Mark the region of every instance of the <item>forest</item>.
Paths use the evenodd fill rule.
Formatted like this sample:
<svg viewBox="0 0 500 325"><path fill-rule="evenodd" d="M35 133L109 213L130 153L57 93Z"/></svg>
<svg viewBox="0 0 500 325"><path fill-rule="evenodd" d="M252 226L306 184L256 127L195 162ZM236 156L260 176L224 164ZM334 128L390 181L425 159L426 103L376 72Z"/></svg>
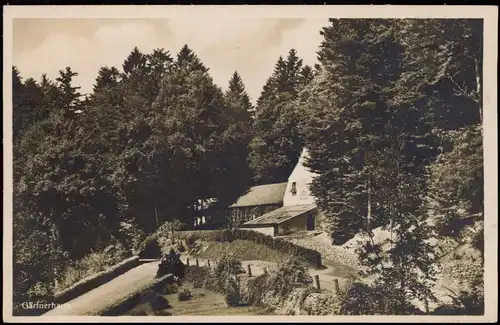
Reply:
<svg viewBox="0 0 500 325"><path fill-rule="evenodd" d="M279 57L254 105L246 92L243 78L236 71L223 89L214 83L209 69L187 44L181 50L160 48L146 54L134 47L121 67L104 66L97 72L92 93L83 95L73 79L79 74L70 67L63 67L55 81L44 76L26 77L16 67L12 67L13 106L14 202L14 298L19 299L54 290L54 282L68 264L117 241L127 248L131 245L123 230L125 224L147 234L156 230L160 224L171 221L192 225L198 201L215 198L221 207L230 205L251 186L286 181L305 145L311 155L306 165L318 175L311 188L319 206L328 216L327 228L334 242L360 231L370 235L373 228L390 224L394 231L391 254L381 254L380 247L368 241L359 254L360 259L377 278L375 286L392 298L386 308L401 311L414 296L429 296L435 252L429 241L433 236L450 236L459 241L469 241L483 252L483 175L482 118L483 24L481 20L391 19L331 19L320 32L323 39L317 51L318 64L306 66L295 49Z"/></svg>

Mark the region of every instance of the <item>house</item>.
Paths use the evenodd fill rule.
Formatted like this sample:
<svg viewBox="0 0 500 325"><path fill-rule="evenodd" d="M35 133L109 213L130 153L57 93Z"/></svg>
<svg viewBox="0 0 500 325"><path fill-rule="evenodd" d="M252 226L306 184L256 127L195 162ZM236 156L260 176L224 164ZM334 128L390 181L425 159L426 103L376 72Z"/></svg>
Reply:
<svg viewBox="0 0 500 325"><path fill-rule="evenodd" d="M280 183L262 185L251 187L246 194L242 196L233 204L226 211L227 218L231 220L233 224L239 224L253 219L283 206L283 200L287 184L286 182Z"/></svg>
<svg viewBox="0 0 500 325"><path fill-rule="evenodd" d="M304 149L300 157L285 186L285 190L282 197L283 205L249 220L238 228L243 229L252 230L275 236L289 235L296 232L317 230L322 228L324 216L316 206L315 199L310 190L310 184L316 175L307 168L304 163L308 156L308 150Z"/></svg>

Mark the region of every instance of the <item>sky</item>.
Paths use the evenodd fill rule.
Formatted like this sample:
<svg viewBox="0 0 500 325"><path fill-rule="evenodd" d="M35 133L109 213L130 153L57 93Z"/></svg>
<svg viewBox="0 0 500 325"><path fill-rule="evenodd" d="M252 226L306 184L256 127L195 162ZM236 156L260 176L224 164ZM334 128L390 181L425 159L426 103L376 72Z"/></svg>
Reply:
<svg viewBox="0 0 500 325"><path fill-rule="evenodd" d="M113 19L75 18L70 19L38 18L18 18L13 20L13 64L17 66L23 78L32 77L39 80L42 74L47 73L48 78L55 79L59 71L68 66L80 74L75 78L75 84L81 86L81 92L85 94L91 91L100 66L114 66L121 68L123 61L136 45L145 54L156 48L164 48L174 56L186 43L210 70L211 75L217 85L225 89L233 72L238 71L244 82L248 93L255 102L280 55L286 56L290 48L295 48L305 64L314 65L318 48L322 39L320 32L321 28L328 25L328 20L319 18L305 19L289 18L285 19L225 17L216 20L212 17L204 19Z"/></svg>

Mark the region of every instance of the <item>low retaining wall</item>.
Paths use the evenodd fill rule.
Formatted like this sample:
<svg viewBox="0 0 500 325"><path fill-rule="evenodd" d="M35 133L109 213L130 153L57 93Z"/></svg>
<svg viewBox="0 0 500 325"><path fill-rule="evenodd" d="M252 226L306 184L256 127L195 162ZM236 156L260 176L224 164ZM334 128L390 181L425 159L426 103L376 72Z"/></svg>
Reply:
<svg viewBox="0 0 500 325"><path fill-rule="evenodd" d="M54 301L57 304L62 304L71 300L109 281L140 265L139 256L134 256L119 263L109 269L100 272L85 278L76 283L70 287L62 291L55 294Z"/></svg>

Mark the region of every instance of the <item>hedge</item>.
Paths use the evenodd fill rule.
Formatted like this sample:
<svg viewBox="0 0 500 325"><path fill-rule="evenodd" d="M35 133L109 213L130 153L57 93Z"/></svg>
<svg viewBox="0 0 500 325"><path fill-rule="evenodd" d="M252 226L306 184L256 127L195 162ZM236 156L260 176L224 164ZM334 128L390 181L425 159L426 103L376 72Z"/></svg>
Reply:
<svg viewBox="0 0 500 325"><path fill-rule="evenodd" d="M157 234L155 234L147 237L141 244L138 256L141 259L160 259L162 256L162 251L160 245L158 241Z"/></svg>
<svg viewBox="0 0 500 325"><path fill-rule="evenodd" d="M320 253L314 250L297 245L282 239L263 234L259 232L248 230L235 229L229 230L228 229L211 231L207 230L193 231L179 231L175 233L179 239L187 239L189 236L192 239L204 241L229 242L238 239L252 241L291 255L298 257L306 261L316 267L322 266L321 255Z"/></svg>

